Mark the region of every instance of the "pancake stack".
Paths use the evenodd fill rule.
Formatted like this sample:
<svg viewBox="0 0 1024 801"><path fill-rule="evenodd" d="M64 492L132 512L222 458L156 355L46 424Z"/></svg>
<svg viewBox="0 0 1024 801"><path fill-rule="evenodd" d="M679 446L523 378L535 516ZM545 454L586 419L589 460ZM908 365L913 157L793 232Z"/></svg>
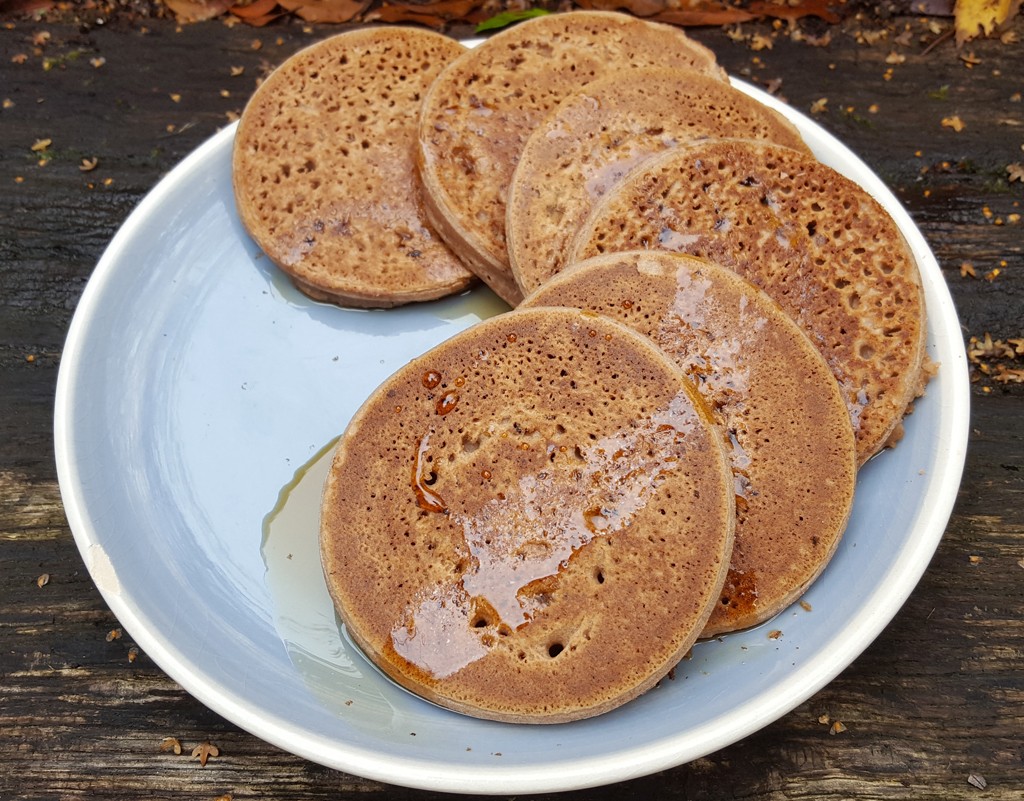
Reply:
<svg viewBox="0 0 1024 801"><path fill-rule="evenodd" d="M629 170L650 155L691 140L740 136L766 140L810 153L797 131L782 115L717 78L691 70L654 67L597 79L566 99L534 129L523 148L508 189L506 233L511 269L520 288L528 294L564 267L570 238L586 219L594 204Z"/></svg>
<svg viewBox="0 0 1024 801"><path fill-rule="evenodd" d="M440 35L396 27L348 32L301 51L266 79L244 112L236 139L232 170L240 218L258 245L311 297L345 306L391 306L462 291L478 278L516 309L474 326L401 368L372 393L341 436L322 499L320 541L324 574L339 615L366 656L399 684L450 710L503 722L564 723L609 711L653 687L697 640L759 625L798 599L833 556L848 522L859 465L899 439L902 419L934 370L924 350L925 308L917 266L895 223L865 190L817 160L787 119L731 86L710 52L675 29L608 12L570 12L525 21L470 50Z"/></svg>
<svg viewBox="0 0 1024 801"><path fill-rule="evenodd" d="M601 253L643 247L703 256L732 269L766 291L798 322L825 357L843 392L857 439L859 465L901 435L901 421L913 399L922 393L930 370L925 348L926 323L923 292L916 263L895 222L865 190L811 156L788 148L746 140L716 140L688 144L655 156L638 166L599 201L568 248L570 262Z"/></svg>
<svg viewBox="0 0 1024 801"><path fill-rule="evenodd" d="M449 65L438 77L425 98L419 133L420 171L427 190L429 219L453 249L499 296L514 306L523 296L511 270L505 241L506 197L511 176L526 141L537 125L559 102L601 76L614 75L629 81L633 69L656 65L676 67L726 80L712 53L675 28L609 12L578 12L537 17L493 36Z"/></svg>

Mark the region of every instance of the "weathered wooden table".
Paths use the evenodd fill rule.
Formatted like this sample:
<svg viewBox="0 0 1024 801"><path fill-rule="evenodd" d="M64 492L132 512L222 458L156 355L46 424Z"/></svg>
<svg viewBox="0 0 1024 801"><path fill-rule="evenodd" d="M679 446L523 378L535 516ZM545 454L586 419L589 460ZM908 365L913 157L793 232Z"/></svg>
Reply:
<svg viewBox="0 0 1024 801"><path fill-rule="evenodd" d="M944 539L915 593L873 645L829 686L760 732L692 764L616 786L573 794L581 798L1024 798L1024 499L1024 282L1024 110L1020 44L994 39L972 42L959 53L948 39L925 51L950 23L942 18L846 19L840 25L755 23L736 29L697 29L693 35L713 48L729 71L774 89L851 146L895 191L931 243L957 303L974 370L971 442L962 487ZM54 387L65 334L82 289L107 242L147 190L173 165L238 113L259 76L303 44L334 29L284 22L262 29L211 22L180 28L166 20L48 24L21 20L0 28L0 488L0 799L213 797L299 799L366 797L437 798L334 772L270 746L205 709L140 652L101 600L79 556L62 510L54 466L52 425ZM190 752L206 741L220 753L202 765ZM184 752L160 749L167 737L178 738ZM846 730L833 734L825 718L842 721ZM1024 37L1020 17L1011 30Z"/></svg>

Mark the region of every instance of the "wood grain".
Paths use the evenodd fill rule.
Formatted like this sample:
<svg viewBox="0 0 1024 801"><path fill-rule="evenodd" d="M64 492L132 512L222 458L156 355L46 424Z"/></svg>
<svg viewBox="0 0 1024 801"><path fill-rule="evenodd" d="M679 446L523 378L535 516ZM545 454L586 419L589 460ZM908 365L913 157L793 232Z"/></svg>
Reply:
<svg viewBox="0 0 1024 801"><path fill-rule="evenodd" d="M106 244L133 207L167 170L228 121L272 64L328 30L284 23L259 30L213 22L182 28L154 19L146 32L135 26L79 27L18 22L0 32L0 98L14 102L0 112L0 577L0 799L269 798L283 799L442 798L442 794L405 790L331 771L270 746L214 714L181 690L122 632L86 572L64 519L52 454L53 393L65 334L84 284ZM974 386L971 447L953 518L928 570L905 606L872 646L833 682L783 718L728 748L661 774L558 798L778 799L1019 799L1024 782L1024 682L1019 671L1024 650L1024 412L1022 387L982 379ZM949 43L923 55L929 21L909 16L885 23L853 20L831 28L831 44L817 48L764 25L744 26L740 34L771 38L772 48L757 50L717 29L697 30L730 72L763 85L778 80L780 93L803 112L827 97L816 119L868 162L904 202L935 251L954 295L966 337L988 334L1004 339L1024 336L1024 226L1007 221L1024 203L1024 186L1007 181L1006 165L1023 161L1024 104L1011 98L1020 91L1019 48L988 39L969 46L980 63L968 69ZM221 749L203 768L189 754L206 740ZM43 137L53 139L45 167L30 148ZM178 738L183 754L159 750L165 737ZM44 28L51 36L36 54L32 38ZM955 115L967 126L960 134L941 122ZM866 44L863 34L888 26L888 35ZM913 34L907 46L893 41L907 25ZM978 277L961 277L962 262L971 261ZM99 159L90 173L78 169L83 158ZM967 782L972 774L985 778L984 792ZM832 722L841 720L846 730L830 735Z"/></svg>

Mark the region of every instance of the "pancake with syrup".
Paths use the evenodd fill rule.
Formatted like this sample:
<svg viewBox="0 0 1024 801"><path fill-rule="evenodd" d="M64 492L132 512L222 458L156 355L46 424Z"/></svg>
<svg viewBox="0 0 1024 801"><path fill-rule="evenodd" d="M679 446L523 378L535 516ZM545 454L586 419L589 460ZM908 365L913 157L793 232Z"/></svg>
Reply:
<svg viewBox="0 0 1024 801"><path fill-rule="evenodd" d="M625 176L596 205L569 247L569 262L604 253L647 247L705 257L737 272L768 293L798 322L825 358L840 385L855 430L859 465L902 436L902 420L934 371L925 350L926 321L923 291L915 258L892 217L867 191L835 170L796 150L762 142L730 139L696 142L650 157Z"/></svg>
<svg viewBox="0 0 1024 801"><path fill-rule="evenodd" d="M725 80L712 52L674 27L615 12L576 11L537 17L497 33L444 68L424 99L419 138L421 175L426 188L427 210L432 224L467 265L511 306L523 298L509 265L505 240L505 200L512 173L526 139L540 120L564 98L603 74L623 75L642 66L664 65L697 70Z"/></svg>
<svg viewBox="0 0 1024 801"><path fill-rule="evenodd" d="M827 364L805 334L771 298L733 272L705 260L666 252L640 251L604 255L573 265L526 298L519 308L571 305L617 319L652 339L695 382L728 433L737 504L735 542L726 584L701 636L708 637L760 624L796 600L825 567L841 539L852 507L856 476L854 435L843 399Z"/></svg>
<svg viewBox="0 0 1024 801"><path fill-rule="evenodd" d="M512 176L507 205L506 234L511 268L522 291L527 295L562 268L566 244L607 189L645 157L690 140L729 137L759 139L810 152L797 130L783 115L724 81L690 69L651 67L599 78L565 100L541 122L528 139Z"/></svg>
<svg viewBox="0 0 1024 801"><path fill-rule="evenodd" d="M232 172L237 209L243 225L263 251L307 295L318 300L359 307L384 307L441 297L466 288L475 279L427 224L415 162L416 123L424 91L443 66L463 53L465 48L450 38L431 32L405 27L380 27L341 33L303 49L285 61L260 85L242 113L234 142Z"/></svg>
<svg viewBox="0 0 1024 801"><path fill-rule="evenodd" d="M549 308L509 312L473 326L404 366L382 384L357 412L340 440L324 490L321 517L321 554L327 583L342 620L363 653L399 684L444 707L482 718L521 723L561 723L606 712L652 688L690 648L717 603L729 564L734 532L734 490L721 432L690 381L650 340L614 320L578 310Z"/></svg>

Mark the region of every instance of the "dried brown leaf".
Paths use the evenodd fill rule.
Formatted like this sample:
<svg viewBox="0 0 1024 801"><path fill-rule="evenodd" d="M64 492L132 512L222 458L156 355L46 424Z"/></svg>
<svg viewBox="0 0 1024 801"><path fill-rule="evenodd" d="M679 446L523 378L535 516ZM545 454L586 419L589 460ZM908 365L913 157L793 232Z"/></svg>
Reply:
<svg viewBox="0 0 1024 801"><path fill-rule="evenodd" d="M369 0L279 0L281 7L295 14L308 22L333 23L349 22L366 9L370 4Z"/></svg>
<svg viewBox="0 0 1024 801"><path fill-rule="evenodd" d="M166 737L161 740L159 747L159 750L163 752L171 751L178 756L182 753L182 746L179 740L174 737Z"/></svg>
<svg viewBox="0 0 1024 801"><path fill-rule="evenodd" d="M233 0L165 0L166 5L173 11L178 22L187 23L198 22L216 18L224 13L233 4Z"/></svg>
<svg viewBox="0 0 1024 801"><path fill-rule="evenodd" d="M278 5L278 0L253 0L253 2L233 5L228 9L230 13L245 20L248 20L265 16L274 12Z"/></svg>
<svg viewBox="0 0 1024 801"><path fill-rule="evenodd" d="M0 4L0 9L7 15L11 16L15 15L30 14L45 11L50 9L57 4L53 0L3 0Z"/></svg>
<svg viewBox="0 0 1024 801"><path fill-rule="evenodd" d="M1024 383L1024 369L1009 368L1002 364L996 366L995 380L1001 383Z"/></svg>
<svg viewBox="0 0 1024 801"><path fill-rule="evenodd" d="M205 767L208 759L217 757L220 753L217 746L207 741L195 747L191 753L191 756L199 761L201 766Z"/></svg>
<svg viewBox="0 0 1024 801"><path fill-rule="evenodd" d="M1024 164L1016 162L1009 164L1006 168L1009 182L1024 182Z"/></svg>
<svg viewBox="0 0 1024 801"><path fill-rule="evenodd" d="M385 22L403 22L420 24L435 28L443 27L450 20L463 20L473 22L480 22L486 14L483 10L485 3L481 0L441 0L420 5L412 3L404 4L385 4L365 15L365 20L377 20Z"/></svg>

